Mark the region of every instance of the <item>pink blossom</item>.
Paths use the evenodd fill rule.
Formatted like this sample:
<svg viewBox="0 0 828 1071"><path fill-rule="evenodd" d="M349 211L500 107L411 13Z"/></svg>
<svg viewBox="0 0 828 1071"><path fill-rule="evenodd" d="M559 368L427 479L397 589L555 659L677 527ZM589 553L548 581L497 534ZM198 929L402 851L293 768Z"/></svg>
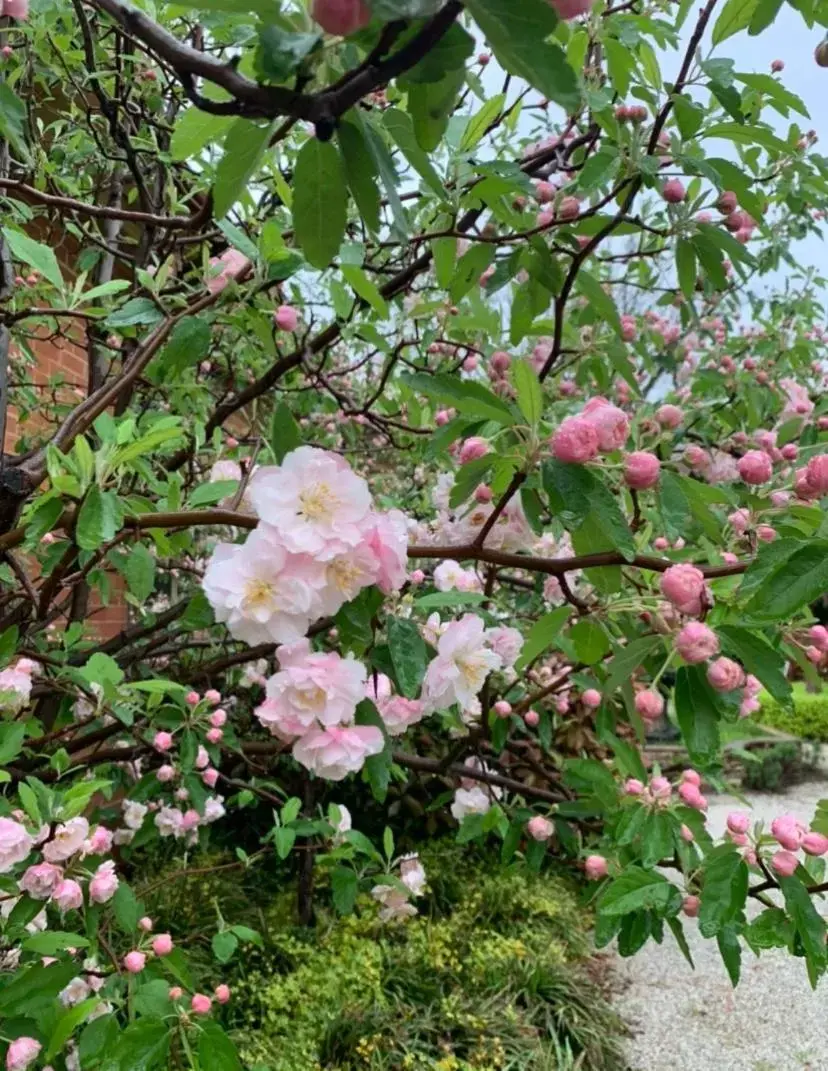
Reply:
<svg viewBox="0 0 828 1071"><path fill-rule="evenodd" d="M541 842L547 841L552 835L554 831L554 826L552 822L541 816L535 814L527 823L527 831L534 840Z"/></svg>
<svg viewBox="0 0 828 1071"><path fill-rule="evenodd" d="M828 493L828 454L822 454L811 458L808 462L806 468L806 481L815 494L821 495Z"/></svg>
<svg viewBox="0 0 828 1071"><path fill-rule="evenodd" d="M486 439L479 437L470 437L464 441L460 448L458 459L460 464L463 465L483 457L489 452L489 444Z"/></svg>
<svg viewBox="0 0 828 1071"><path fill-rule="evenodd" d="M347 774L361 769L367 757L381 752L385 744L381 731L373 726L354 726L342 727L333 725L323 729L311 729L294 744L292 755L301 765L324 779L334 781L342 780Z"/></svg>
<svg viewBox="0 0 828 1071"><path fill-rule="evenodd" d="M711 459L708 453L700 446L691 443L686 449L684 453L684 459L690 467L697 471L706 469L710 464Z"/></svg>
<svg viewBox="0 0 828 1071"><path fill-rule="evenodd" d="M662 593L675 607L684 613L698 615L702 610L705 591L705 581L704 574L694 566L689 564L678 564L669 567L662 575L660 585Z"/></svg>
<svg viewBox="0 0 828 1071"><path fill-rule="evenodd" d="M88 821L84 818L79 816L71 819L64 824L58 825L51 841L44 845L42 850L44 858L48 861L54 863L66 860L76 853L80 851L89 833Z"/></svg>
<svg viewBox="0 0 828 1071"><path fill-rule="evenodd" d="M599 451L598 431L592 422L582 417L570 417L565 419L555 432L551 440L551 451L558 460L568 463L584 463L595 459Z"/></svg>
<svg viewBox="0 0 828 1071"><path fill-rule="evenodd" d="M774 819L771 824L771 833L781 846L788 851L795 851L801 846L804 830L801 824L793 815L785 814Z"/></svg>
<svg viewBox="0 0 828 1071"><path fill-rule="evenodd" d="M47 862L27 867L19 883L21 889L34 899L41 900L48 900L63 879L63 870L59 867Z"/></svg>
<svg viewBox="0 0 828 1071"><path fill-rule="evenodd" d="M623 447L629 435L629 419L625 413L606 399L599 396L589 400L583 408L580 418L592 424L598 434L598 444L600 452L612 452Z"/></svg>
<svg viewBox="0 0 828 1071"><path fill-rule="evenodd" d="M686 191L684 186L679 179L673 178L664 183L662 190L662 196L667 203L674 204L680 203L684 201L686 197Z"/></svg>
<svg viewBox="0 0 828 1071"><path fill-rule="evenodd" d="M210 689L204 692L204 700L214 706L221 702L221 693L215 689Z"/></svg>
<svg viewBox="0 0 828 1071"><path fill-rule="evenodd" d="M773 542L777 537L777 532L772 526L766 525L758 525L756 529L756 535L758 540L762 542Z"/></svg>
<svg viewBox="0 0 828 1071"><path fill-rule="evenodd" d="M639 715L646 720L653 721L660 717L664 709L664 700L661 694L655 691L649 690L645 690L638 693L635 698L635 708Z"/></svg>
<svg viewBox="0 0 828 1071"><path fill-rule="evenodd" d="M652 796L656 799L669 799L672 792L672 787L668 779L660 775L651 778L649 785L649 789Z"/></svg>
<svg viewBox="0 0 828 1071"><path fill-rule="evenodd" d="M138 926L141 931L147 933L152 932L153 928L153 920L147 916L143 916L139 921Z"/></svg>
<svg viewBox="0 0 828 1071"><path fill-rule="evenodd" d="M635 317L630 315L621 315L622 337L624 341L631 342L635 340L637 336L637 327Z"/></svg>
<svg viewBox="0 0 828 1071"><path fill-rule="evenodd" d="M625 459L624 478L627 486L636 490L645 490L654 486L659 482L661 463L655 454L645 451L636 451L627 455Z"/></svg>
<svg viewBox="0 0 828 1071"><path fill-rule="evenodd" d="M519 656L523 646L523 637L519 630L508 626L500 626L486 630L485 637L491 649L501 660L502 668L509 668L513 667Z"/></svg>
<svg viewBox="0 0 828 1071"><path fill-rule="evenodd" d="M732 691L743 686L745 677L742 667L734 661L724 657L720 657L710 664L707 671L707 677L709 682L715 690L722 692Z"/></svg>
<svg viewBox="0 0 828 1071"><path fill-rule="evenodd" d="M771 866L780 876L789 877L793 875L799 864L796 856L787 851L777 851L773 856L771 860Z"/></svg>
<svg viewBox="0 0 828 1071"><path fill-rule="evenodd" d="M169 933L157 934L153 939L152 944L153 952L158 956L166 956L173 950L173 941Z"/></svg>
<svg viewBox="0 0 828 1071"><path fill-rule="evenodd" d="M214 788L218 781L219 775L218 769L210 768L206 768L202 773L201 777L204 784L210 788Z"/></svg>
<svg viewBox="0 0 828 1071"><path fill-rule="evenodd" d="M698 916L700 910L701 902L699 897L695 895L688 895L684 897L682 908L683 912L687 917L694 918Z"/></svg>
<svg viewBox="0 0 828 1071"><path fill-rule="evenodd" d="M632 796L639 796L643 794L644 790L644 786L642 782L635 778L629 778L625 781L624 788L624 794Z"/></svg>
<svg viewBox="0 0 828 1071"><path fill-rule="evenodd" d="M745 482L752 485L757 485L768 482L772 476L772 461L764 451L750 450L738 460L738 473Z"/></svg>
<svg viewBox="0 0 828 1071"><path fill-rule="evenodd" d="M119 880L115 872L115 862L109 859L98 867L90 881L88 889L90 898L94 903L107 903L115 893L119 885Z"/></svg>
<svg viewBox="0 0 828 1071"><path fill-rule="evenodd" d="M173 745L173 737L169 732L163 731L157 731L153 739L153 745L156 750L164 752L169 751Z"/></svg>
<svg viewBox="0 0 828 1071"><path fill-rule="evenodd" d="M738 835L742 835L747 833L750 827L750 816L742 812L732 812L727 815L726 823L727 827L730 832Z"/></svg>
<svg viewBox="0 0 828 1071"><path fill-rule="evenodd" d="M540 722L540 716L538 712L532 709L530 709L525 712L523 717L526 725L531 728L534 728L538 726Z"/></svg>
<svg viewBox="0 0 828 1071"><path fill-rule="evenodd" d="M682 409L672 404L664 404L657 409L655 413L655 419L663 428L674 429L680 426L684 418L684 414Z"/></svg>
<svg viewBox="0 0 828 1071"><path fill-rule="evenodd" d="M375 559L375 582L386 595L401 589L405 581L407 566L408 526L404 514L397 509L384 512L372 513L367 529L365 540Z"/></svg>
<svg viewBox="0 0 828 1071"><path fill-rule="evenodd" d="M72 879L64 879L54 889L52 895L52 900L57 906L61 913L80 908L83 902L83 896L81 887L78 882Z"/></svg>
<svg viewBox="0 0 828 1071"><path fill-rule="evenodd" d="M175 1001L179 1000L183 995L183 989L179 986L171 986L169 990L169 996L170 1000Z"/></svg>
<svg viewBox="0 0 828 1071"><path fill-rule="evenodd" d="M202 994L194 994L191 1000L191 1010L196 1014L207 1014L211 1011L212 1002L210 997Z"/></svg>
<svg viewBox="0 0 828 1071"><path fill-rule="evenodd" d="M7 873L17 864L23 861L29 854L35 841L22 824L12 819L0 816L0 873Z"/></svg>
<svg viewBox="0 0 828 1071"><path fill-rule="evenodd" d="M411 726L422 720L424 713L422 701L399 696L392 696L383 702L378 708L384 724L389 736L401 735Z"/></svg>
<svg viewBox="0 0 828 1071"><path fill-rule="evenodd" d="M608 867L606 859L602 856L596 855L591 855L586 858L584 866L585 868L585 874L588 880L599 880L607 876L608 872Z"/></svg>
<svg viewBox="0 0 828 1071"><path fill-rule="evenodd" d="M587 13L591 10L593 0L548 0L548 1L562 20L570 20Z"/></svg>
<svg viewBox="0 0 828 1071"><path fill-rule="evenodd" d="M789 378L780 381L780 387L784 390L787 399L786 404L780 415L780 422L784 423L796 417L806 420L810 417L814 409L814 404L810 399L808 389L794 380Z"/></svg>
<svg viewBox="0 0 828 1071"><path fill-rule="evenodd" d="M507 700L497 700L494 704L492 709L493 709L496 716L503 718L509 717L512 712L512 706Z"/></svg>
<svg viewBox="0 0 828 1071"><path fill-rule="evenodd" d="M298 325L299 316L297 311L294 307L287 305L281 305L274 311L273 318L275 324L278 329L288 332L294 332Z"/></svg>
<svg viewBox="0 0 828 1071"><path fill-rule="evenodd" d="M371 18L370 9L363 0L313 0L311 11L311 16L322 28L327 33L337 36L348 36L367 26Z"/></svg>
<svg viewBox="0 0 828 1071"><path fill-rule="evenodd" d="M219 984L214 991L214 996L219 1004L225 1004L229 1002L231 995L231 991L228 985L224 984Z"/></svg>
<svg viewBox="0 0 828 1071"><path fill-rule="evenodd" d="M254 713L272 734L288 738L299 735L315 726L331 726L352 723L357 705L365 695L366 670L363 664L350 657L344 659L336 653L312 652L307 638L279 648L277 655L281 670L268 680L266 688L267 700Z"/></svg>
<svg viewBox="0 0 828 1071"><path fill-rule="evenodd" d="M128 972L134 974L140 973L144 969L146 962L146 955L140 951L134 950L126 954L123 961L123 965Z"/></svg>
<svg viewBox="0 0 828 1071"><path fill-rule="evenodd" d="M41 1044L33 1038L28 1036L23 1036L17 1038L10 1043L6 1056L6 1071L25 1071L36 1059L42 1048ZM9 0L5 0L4 12L8 14ZM15 0L19 4L20 0ZM26 5L29 0L25 0Z"/></svg>
<svg viewBox="0 0 828 1071"><path fill-rule="evenodd" d="M212 728L221 728L226 724L227 718L226 710L219 708L211 713L209 717L209 722Z"/></svg>
<svg viewBox="0 0 828 1071"><path fill-rule="evenodd" d="M218 257L211 258L209 262L210 272L205 280L205 284L208 290L212 294L220 293L228 284L232 280L251 267L249 259L237 250L229 248ZM8 6L9 0L5 0L5 5Z"/></svg>
<svg viewBox="0 0 828 1071"><path fill-rule="evenodd" d="M219 728L210 728L205 735L207 742L216 745L220 743L223 738L223 730Z"/></svg>
<svg viewBox="0 0 828 1071"><path fill-rule="evenodd" d="M803 835L801 845L802 850L807 854L813 856L821 856L828 853L828 837L820 833L811 831Z"/></svg>
<svg viewBox="0 0 828 1071"><path fill-rule="evenodd" d="M581 698L584 705L591 709L596 709L601 705L602 699L600 692L595 688L585 690Z"/></svg>
<svg viewBox="0 0 828 1071"><path fill-rule="evenodd" d="M751 518L750 511L745 508L741 508L728 515L728 521L737 533L742 534L746 531L749 526Z"/></svg>
<svg viewBox="0 0 828 1071"><path fill-rule="evenodd" d="M346 461L334 453L309 446L301 446L286 455L280 466L260 468L251 480L249 490L251 501L262 522L275 530L285 549L293 553L314 555L324 552L329 556L336 550L340 552L357 545L363 540L363 528L369 516L371 500L366 482L354 473Z"/></svg>
<svg viewBox="0 0 828 1071"><path fill-rule="evenodd" d="M684 626L678 634L675 643L677 651L686 662L693 664L702 662L716 654L719 649L719 642L715 633L707 626L700 622L693 621Z"/></svg>
<svg viewBox="0 0 828 1071"><path fill-rule="evenodd" d="M427 711L445 710L456 703L463 709L471 708L490 671L501 668L502 659L488 646L484 623L476 614L466 614L460 620L450 622L440 637L437 644L438 656L429 664L423 684L422 698Z"/></svg>
<svg viewBox="0 0 828 1071"><path fill-rule="evenodd" d="M678 789L679 796L686 805L696 810L703 811L707 809L707 800L701 793L698 787L691 782L683 782Z"/></svg>
<svg viewBox="0 0 828 1071"><path fill-rule="evenodd" d="M197 691L192 690L185 695L185 702L190 706L195 707L200 703L201 697Z"/></svg>
<svg viewBox="0 0 828 1071"><path fill-rule="evenodd" d="M682 782L694 784L698 787L701 785L701 775L695 770L691 768L683 770L681 777Z"/></svg>
<svg viewBox="0 0 828 1071"><path fill-rule="evenodd" d="M2 9L2 14L8 17L21 21L27 20L29 15L29 0L3 0ZM27 280L30 284L37 281L37 275L30 275Z"/></svg>
<svg viewBox="0 0 828 1071"><path fill-rule="evenodd" d="M184 832L188 832L197 828L201 821L201 817L198 811L193 808L189 808L182 816L181 823L181 827Z"/></svg>
<svg viewBox="0 0 828 1071"><path fill-rule="evenodd" d="M166 783L172 781L175 775L175 767L169 764L164 764L156 770L156 776L159 782Z"/></svg>
<svg viewBox="0 0 828 1071"><path fill-rule="evenodd" d="M813 645L823 652L828 652L828 629L822 625L814 625L809 630L809 637Z"/></svg>
<svg viewBox="0 0 828 1071"><path fill-rule="evenodd" d="M29 667L35 665L28 660L21 659L14 665L0 671L0 709L6 707L13 713L20 711L29 703L32 686L32 671Z"/></svg>

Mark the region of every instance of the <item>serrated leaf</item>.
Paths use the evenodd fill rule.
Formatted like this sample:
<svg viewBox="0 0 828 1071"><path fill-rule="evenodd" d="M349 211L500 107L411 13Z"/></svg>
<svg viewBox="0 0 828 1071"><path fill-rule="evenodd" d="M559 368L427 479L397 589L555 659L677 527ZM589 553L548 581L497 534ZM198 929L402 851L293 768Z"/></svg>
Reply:
<svg viewBox="0 0 828 1071"><path fill-rule="evenodd" d="M515 666L516 670L521 670L551 646L555 640L571 614L571 607L563 606L555 609L546 614L535 622L530 629L526 637L519 657Z"/></svg>
<svg viewBox="0 0 828 1071"><path fill-rule="evenodd" d="M333 142L323 142L314 137L307 140L297 156L294 174L293 218L296 241L308 262L315 268L326 269L338 252L345 233L347 218L347 178L341 158Z"/></svg>
<svg viewBox="0 0 828 1071"><path fill-rule="evenodd" d="M512 383L515 389L517 404L530 427L536 427L543 414L543 393L537 374L526 360L516 360L512 365L510 370Z"/></svg>
<svg viewBox="0 0 828 1071"><path fill-rule="evenodd" d="M216 169L213 191L213 206L215 218L222 219L245 192L249 181L259 164L266 150L273 128L273 123L261 124L240 117L230 127L225 138L222 157Z"/></svg>

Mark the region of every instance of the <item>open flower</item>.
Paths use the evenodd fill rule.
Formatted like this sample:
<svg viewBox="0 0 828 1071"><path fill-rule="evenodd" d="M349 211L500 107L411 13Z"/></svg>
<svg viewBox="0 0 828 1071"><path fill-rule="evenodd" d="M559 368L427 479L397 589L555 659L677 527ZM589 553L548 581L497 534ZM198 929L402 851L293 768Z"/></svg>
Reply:
<svg viewBox="0 0 828 1071"><path fill-rule="evenodd" d="M501 657L488 645L484 623L480 617L474 614L466 614L460 620L451 622L440 637L437 644L438 656L429 664L423 684L423 698L427 711L447 709L456 703L463 709L472 707L489 673L503 666Z"/></svg>

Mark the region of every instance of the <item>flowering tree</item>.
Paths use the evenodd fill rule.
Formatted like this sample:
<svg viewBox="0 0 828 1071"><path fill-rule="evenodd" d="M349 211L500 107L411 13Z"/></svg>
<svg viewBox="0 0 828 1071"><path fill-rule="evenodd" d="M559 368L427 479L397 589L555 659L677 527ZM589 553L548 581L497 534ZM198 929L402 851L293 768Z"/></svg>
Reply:
<svg viewBox="0 0 828 1071"><path fill-rule="evenodd" d="M596 881L597 938L630 954L668 927L683 949L682 912L717 942L735 984L743 948L789 947L816 981L826 968L825 926L812 900L824 891L828 804L807 830L783 814L768 831L733 813L722 841L706 831L703 784L723 785L719 727L756 710L760 688L789 703L788 663L814 681L826 659L828 633L808 609L828 588L828 410L820 280L798 266L790 243L817 228L828 200L828 161L815 153L803 103L785 87L782 71L741 73L718 49L733 33L762 33L776 18L828 22L826 4L587 2L572 0L313 0L201 0L148 13L124 0L2 2L0 429L10 429L0 468L0 900L6 1068L241 1067L222 1025L222 965L258 933L224 919L211 939L216 969L207 975L141 906L142 862L159 838L186 856L249 811L264 814L270 831L233 866L296 860L302 918L312 919L314 880L329 887L340 912L370 890L384 922L412 915L427 878L416 857L397 858L390 828L378 844L358 827L409 798L454 822L461 840L500 838L504 862L519 854L537 868L551 852ZM693 769L646 771L638 746L665 712L679 726ZM37 359L45 348L82 355L84 372L43 377ZM106 640L95 629L100 606L125 598L131 619ZM782 270L785 290L769 295L763 276ZM765 908L748 922L748 896Z"/></svg>

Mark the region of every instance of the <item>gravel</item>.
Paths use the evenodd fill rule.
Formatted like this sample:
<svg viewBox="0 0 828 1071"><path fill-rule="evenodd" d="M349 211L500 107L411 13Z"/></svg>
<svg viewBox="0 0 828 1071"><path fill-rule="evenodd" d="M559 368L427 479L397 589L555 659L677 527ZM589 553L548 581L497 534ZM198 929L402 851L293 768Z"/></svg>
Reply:
<svg viewBox="0 0 828 1071"><path fill-rule="evenodd" d="M630 1071L828 1071L828 982L824 978L815 992L810 989L803 961L782 950L765 951L759 959L743 944L742 979L734 991L724 969L715 941L701 938L695 920L684 919L685 929L695 964L695 971L686 963L669 932L660 947L651 942L632 959L614 958L617 983L616 1007L631 1029L627 1050ZM747 793L754 820L762 817L767 827L773 817L788 811L807 824L812 819L817 801L828 796L828 779L798 785L786 794ZM709 826L716 835L724 831L727 812L744 808L744 803L724 795L710 800ZM762 910L761 905L749 903L749 915ZM824 900L816 906L828 917L828 904Z"/></svg>

